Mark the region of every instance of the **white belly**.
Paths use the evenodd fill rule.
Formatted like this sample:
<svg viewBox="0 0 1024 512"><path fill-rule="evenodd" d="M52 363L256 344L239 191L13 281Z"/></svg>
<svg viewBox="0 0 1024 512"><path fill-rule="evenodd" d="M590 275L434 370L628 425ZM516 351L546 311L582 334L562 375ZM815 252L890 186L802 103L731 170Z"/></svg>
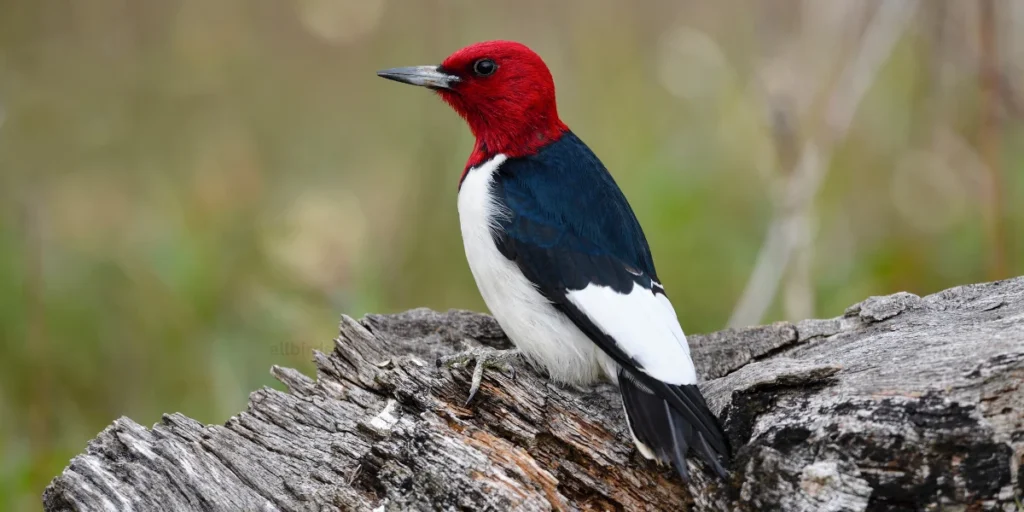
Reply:
<svg viewBox="0 0 1024 512"><path fill-rule="evenodd" d="M551 304L522 273L517 266L502 255L493 242L492 233L498 215L503 215L493 201L490 189L494 172L507 158L503 155L497 155L491 160L469 171L462 184L459 194L458 205L463 240L469 265L484 301L511 341L525 354L547 370L552 379L561 382L583 384L594 382L603 376L615 380L616 366L597 346L564 315L555 309Z"/></svg>

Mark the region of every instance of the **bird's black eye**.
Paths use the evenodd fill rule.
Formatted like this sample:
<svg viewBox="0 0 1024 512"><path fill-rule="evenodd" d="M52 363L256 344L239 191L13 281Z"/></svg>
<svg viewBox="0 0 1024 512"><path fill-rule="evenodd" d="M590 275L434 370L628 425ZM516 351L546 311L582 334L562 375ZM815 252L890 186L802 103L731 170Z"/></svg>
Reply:
<svg viewBox="0 0 1024 512"><path fill-rule="evenodd" d="M478 76L487 76L491 75L496 71L498 66L493 60L485 58L476 61L473 65L473 72Z"/></svg>

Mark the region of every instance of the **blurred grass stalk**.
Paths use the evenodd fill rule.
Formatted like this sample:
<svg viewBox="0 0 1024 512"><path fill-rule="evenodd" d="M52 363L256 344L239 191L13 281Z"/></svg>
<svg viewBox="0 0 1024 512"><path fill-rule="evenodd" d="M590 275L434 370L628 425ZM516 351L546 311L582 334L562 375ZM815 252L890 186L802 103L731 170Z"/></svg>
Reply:
<svg viewBox="0 0 1024 512"><path fill-rule="evenodd" d="M995 0L978 0L980 70L979 74L981 101L978 145L987 173L981 204L987 243L987 273L989 279L994 280L1009 277L1004 200L1006 182L1001 168L1001 132L1000 105L1002 101L1001 82L997 40L996 7Z"/></svg>
<svg viewBox="0 0 1024 512"><path fill-rule="evenodd" d="M792 171L781 173L776 180L783 182L774 196L774 215L768 229L765 241L758 255L753 272L729 321L729 327L741 327L760 323L774 300L783 277L788 274L791 278L787 295L789 305L786 309L790 319L813 317L813 290L810 276L812 263L814 201L830 166L832 149L848 132L860 103L905 31L917 10L918 0L882 1L877 5L871 21L861 37L857 50L832 86L822 88L829 89L820 129L810 131ZM786 141L792 137L788 134L776 136L775 141ZM789 129L773 122L775 131ZM864 8L872 8L865 1Z"/></svg>
<svg viewBox="0 0 1024 512"><path fill-rule="evenodd" d="M38 455L32 462L30 478L37 479L45 478L49 469L52 436L50 430L51 419L48 408L52 386L52 366L48 360L50 356L45 308L44 269L43 213L35 185L29 187L17 201L17 211L23 246L22 258L24 271L23 291L25 304L26 328L25 338L31 365L36 369L31 390L30 407L26 412L31 453Z"/></svg>

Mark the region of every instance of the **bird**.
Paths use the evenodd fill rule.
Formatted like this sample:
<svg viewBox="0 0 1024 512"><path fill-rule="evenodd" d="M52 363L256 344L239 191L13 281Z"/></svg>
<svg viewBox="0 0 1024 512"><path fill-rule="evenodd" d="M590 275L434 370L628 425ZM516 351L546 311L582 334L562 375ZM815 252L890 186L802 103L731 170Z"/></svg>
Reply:
<svg viewBox="0 0 1024 512"><path fill-rule="evenodd" d="M465 356L477 359L469 399L476 393L485 366L502 364L518 353L547 372L552 381L584 387L608 380L619 388L629 431L641 456L673 467L684 481L690 481L686 458L692 451L718 478L727 479L731 450L726 434L701 393L688 342L657 273L647 239L627 199L599 158L558 116L553 76L542 58L523 43L497 40L475 43L454 52L439 65L400 67L377 71L379 77L432 90L464 119L476 141L459 179L458 210L466 258L484 302L515 348L502 354L476 351Z"/></svg>

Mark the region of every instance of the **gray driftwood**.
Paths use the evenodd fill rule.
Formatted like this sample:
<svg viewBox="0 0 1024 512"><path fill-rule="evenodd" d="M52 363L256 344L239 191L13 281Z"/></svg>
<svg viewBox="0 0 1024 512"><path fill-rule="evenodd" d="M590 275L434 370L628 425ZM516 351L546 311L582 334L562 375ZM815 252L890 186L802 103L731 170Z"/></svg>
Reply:
<svg viewBox="0 0 1024 512"><path fill-rule="evenodd" d="M711 406L722 417L737 454L731 481L719 483L694 466L690 487L681 484L671 470L640 459L625 431L619 399L611 387L586 390L559 388L525 365L514 376L490 371L474 403L464 407L469 372L436 368L437 357L482 344L501 348L509 344L491 317L468 312L416 310L396 315L343 318L333 353L314 353L318 374L315 379L283 367L271 371L290 391L265 388L251 394L249 408L222 425L205 425L179 414L168 415L150 430L124 417L110 425L45 489L45 510L601 510L771 510L824 511L895 510L1022 510L1016 502L1024 491L1024 277L1001 282L961 287L923 298L906 293L867 299L838 318L789 323L691 336L691 345Z"/></svg>

